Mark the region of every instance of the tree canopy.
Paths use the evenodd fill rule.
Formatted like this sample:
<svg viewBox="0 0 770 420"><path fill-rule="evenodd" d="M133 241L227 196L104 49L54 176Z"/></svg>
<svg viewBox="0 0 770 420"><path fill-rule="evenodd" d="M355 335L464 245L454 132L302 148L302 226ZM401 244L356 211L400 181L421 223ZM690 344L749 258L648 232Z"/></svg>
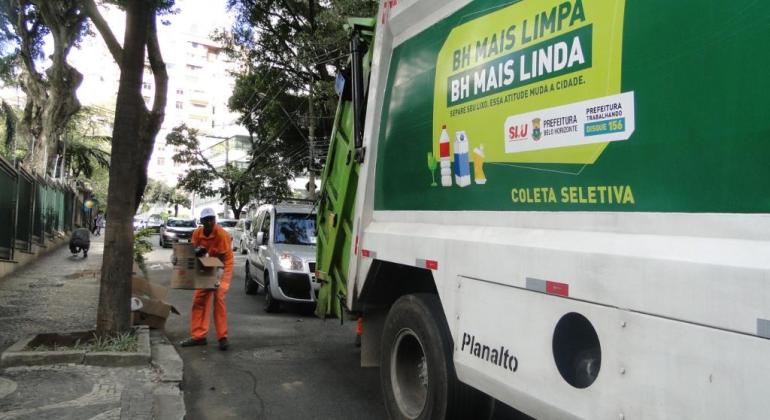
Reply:
<svg viewBox="0 0 770 420"><path fill-rule="evenodd" d="M334 86L335 75L345 67L348 54L348 37L344 29L345 20L351 16L372 16L376 11L377 1L337 0L316 1L228 0L228 8L236 15L231 31L219 33L217 37L239 65L236 75L236 86L229 102L230 109L241 114L239 122L249 129L253 139L254 150L259 151L268 143L274 143L278 153L286 160L285 164L296 174L307 170L318 171L320 162L327 148L337 102ZM315 129L314 137L309 133L312 125ZM310 116L310 100L314 115Z"/></svg>
<svg viewBox="0 0 770 420"><path fill-rule="evenodd" d="M219 196L232 211L235 217L239 218L243 208L251 202L276 202L292 194L287 182L292 178L286 158L279 153L276 146L266 145L252 154L250 162L226 162L218 165L201 147L198 131L183 124L174 128L166 138L168 144L176 147L177 151L172 159L176 162L188 165L190 169L179 179L177 187L197 194L202 197Z"/></svg>
<svg viewBox="0 0 770 420"><path fill-rule="evenodd" d="M88 30L88 22L79 0L1 0L0 5L0 60L0 75L6 83L18 85L26 94L26 102L18 129L18 134L26 145L27 152L24 156L24 162L35 172L44 174L53 167L52 163L56 161L60 137L70 118L81 109L75 92L83 80L82 74L69 64L67 59L72 47L77 45ZM50 66L43 68L43 39L49 35L53 41L52 53L49 57Z"/></svg>
<svg viewBox="0 0 770 420"><path fill-rule="evenodd" d="M174 206L174 217L178 216L179 212L179 206L190 207L191 202L185 191L169 186L162 182L154 179L149 179L144 193L143 202L147 204L158 204L164 206Z"/></svg>

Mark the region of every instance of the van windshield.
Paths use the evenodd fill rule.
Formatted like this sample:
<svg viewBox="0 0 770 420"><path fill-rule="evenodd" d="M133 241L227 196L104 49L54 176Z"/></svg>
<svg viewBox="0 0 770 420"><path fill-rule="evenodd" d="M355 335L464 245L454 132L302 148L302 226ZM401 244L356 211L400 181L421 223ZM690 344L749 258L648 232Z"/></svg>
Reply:
<svg viewBox="0 0 770 420"><path fill-rule="evenodd" d="M275 227L275 243L295 245L316 245L316 237L315 214L289 213L283 213L276 216Z"/></svg>

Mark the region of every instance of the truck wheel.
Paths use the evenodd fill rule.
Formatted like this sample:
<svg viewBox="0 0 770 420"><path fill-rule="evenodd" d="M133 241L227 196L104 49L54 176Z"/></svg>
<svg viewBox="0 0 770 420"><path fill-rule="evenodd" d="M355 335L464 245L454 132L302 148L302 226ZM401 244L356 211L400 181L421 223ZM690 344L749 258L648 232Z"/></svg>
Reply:
<svg viewBox="0 0 770 420"><path fill-rule="evenodd" d="M452 359L453 343L438 296L431 294L412 294L400 297L390 310L385 322L382 338L380 380L387 410L391 419L427 420L462 419L489 419L495 404L492 398L460 382L456 377Z"/></svg>
<svg viewBox="0 0 770 420"><path fill-rule="evenodd" d="M271 287L269 275L267 271L264 273L265 285L265 311L269 313L273 313L278 311L279 307L279 302L274 299L271 293Z"/></svg>
<svg viewBox="0 0 770 420"><path fill-rule="evenodd" d="M251 277L250 268L250 264L247 259L245 266L245 293L249 295L253 295L258 293L259 286Z"/></svg>

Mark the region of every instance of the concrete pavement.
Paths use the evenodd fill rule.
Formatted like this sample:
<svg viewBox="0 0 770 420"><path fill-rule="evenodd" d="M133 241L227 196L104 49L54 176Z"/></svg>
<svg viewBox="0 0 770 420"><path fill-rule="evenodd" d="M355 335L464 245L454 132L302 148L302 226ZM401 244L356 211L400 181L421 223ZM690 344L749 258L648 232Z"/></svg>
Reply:
<svg viewBox="0 0 770 420"><path fill-rule="evenodd" d="M0 420L21 419L79 419L102 420L145 419L182 419L185 413L183 397L178 385L182 375L182 363L173 347L160 332L152 331L151 338L153 364L129 367L103 367L78 364L47 365L26 367L13 367L0 370ZM103 237L92 239L88 258L72 258L66 246L52 252L0 281L0 353L26 335L48 332L85 331L94 329L99 288L99 273L103 252Z"/></svg>

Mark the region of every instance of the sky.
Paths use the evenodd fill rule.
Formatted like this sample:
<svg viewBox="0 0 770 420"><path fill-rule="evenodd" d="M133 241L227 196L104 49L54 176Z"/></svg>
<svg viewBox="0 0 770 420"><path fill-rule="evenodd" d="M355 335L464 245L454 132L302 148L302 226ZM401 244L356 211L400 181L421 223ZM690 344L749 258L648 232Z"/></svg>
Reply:
<svg viewBox="0 0 770 420"><path fill-rule="evenodd" d="M229 28L233 19L226 11L226 0L177 0L175 8L179 10L177 14L163 16L161 19L171 24L159 26L159 38L161 45L161 53L170 48L163 45L174 45L174 36L191 33L203 37L208 37L216 28ZM107 78L117 78L119 74L118 67L107 53L105 45L97 31L93 28L96 35L85 39L79 49L73 49L70 53L69 60L72 65L83 73L86 78L78 91L78 97L84 105L89 105L93 102L103 102L100 98L104 98L103 85L94 80L95 76L94 72L101 73ZM102 13L119 42L123 43L123 35L125 24L125 13L113 6L107 9L102 7ZM46 42L46 56L50 55L52 39Z"/></svg>

